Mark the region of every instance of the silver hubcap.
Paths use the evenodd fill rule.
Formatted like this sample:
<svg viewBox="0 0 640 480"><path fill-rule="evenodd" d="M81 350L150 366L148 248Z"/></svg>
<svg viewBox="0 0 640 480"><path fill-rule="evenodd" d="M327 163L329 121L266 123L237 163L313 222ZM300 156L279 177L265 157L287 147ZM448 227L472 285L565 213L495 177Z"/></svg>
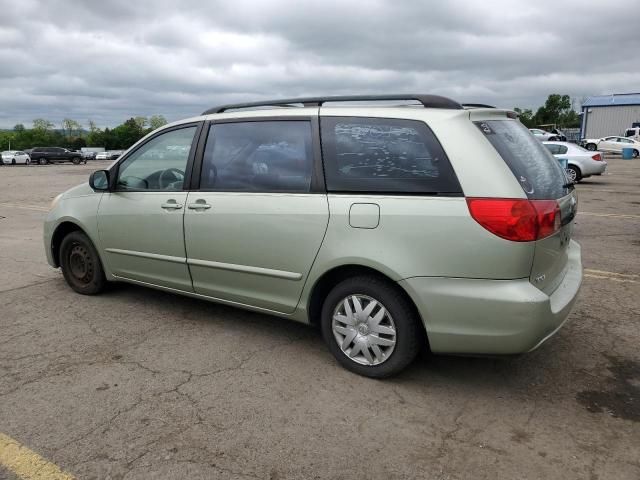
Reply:
<svg viewBox="0 0 640 480"><path fill-rule="evenodd" d="M575 182L577 175L575 171L573 169L569 168L567 169L566 170L566 174L568 178L571 182Z"/></svg>
<svg viewBox="0 0 640 480"><path fill-rule="evenodd" d="M332 329L336 341L343 353L352 360L360 364L369 366L378 365L388 360L394 350L396 342L396 328L392 316L382 304L369 296L358 294L354 294L343 299L336 307L333 314Z"/></svg>

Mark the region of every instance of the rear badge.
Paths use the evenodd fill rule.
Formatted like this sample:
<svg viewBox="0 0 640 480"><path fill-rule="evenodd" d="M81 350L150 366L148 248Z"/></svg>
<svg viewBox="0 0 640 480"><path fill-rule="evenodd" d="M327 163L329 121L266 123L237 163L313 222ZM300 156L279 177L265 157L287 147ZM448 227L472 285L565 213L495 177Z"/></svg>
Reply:
<svg viewBox="0 0 640 480"><path fill-rule="evenodd" d="M535 283L539 283L544 281L546 277L546 275L544 274L538 276L534 278Z"/></svg>

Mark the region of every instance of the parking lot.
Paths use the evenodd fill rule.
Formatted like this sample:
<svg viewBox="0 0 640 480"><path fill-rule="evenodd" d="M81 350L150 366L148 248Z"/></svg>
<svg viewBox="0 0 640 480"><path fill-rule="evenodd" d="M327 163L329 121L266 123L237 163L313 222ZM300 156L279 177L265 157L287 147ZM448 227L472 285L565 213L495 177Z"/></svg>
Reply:
<svg viewBox="0 0 640 480"><path fill-rule="evenodd" d="M416 478L439 479L640 479L640 160L625 161L610 155L607 175L587 179L579 185L579 209L573 237L582 245L585 279L578 303L564 329L535 352L516 358L466 358L425 354L403 375L383 382L360 377L340 368L326 349L318 332L306 325L129 285L119 285L99 297L78 296L67 287L60 272L47 266L42 246L42 223L52 199L67 188L87 180L90 172L110 163L94 161L82 166L66 165L0 167L0 435L8 436L77 478L122 479L152 478L365 479ZM16 478L0 463L0 478Z"/></svg>

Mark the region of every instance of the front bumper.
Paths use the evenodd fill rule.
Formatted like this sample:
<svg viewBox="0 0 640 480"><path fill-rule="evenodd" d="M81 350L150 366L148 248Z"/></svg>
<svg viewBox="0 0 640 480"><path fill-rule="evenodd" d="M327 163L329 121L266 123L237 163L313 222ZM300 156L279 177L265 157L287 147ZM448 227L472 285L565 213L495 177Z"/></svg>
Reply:
<svg viewBox="0 0 640 480"><path fill-rule="evenodd" d="M415 277L398 282L413 299L423 319L432 351L440 353L475 354L515 354L527 352L536 348L560 329L566 320L576 300L582 281L582 269L580 247L576 242L571 241L567 268L563 280L552 294L547 295L530 283L529 279L497 280L455 278Z"/></svg>
<svg viewBox="0 0 640 480"><path fill-rule="evenodd" d="M44 224L43 232L43 236L44 248L47 261L50 266L57 268L58 266L55 261L53 254L52 247L52 237L54 232L55 226L55 222L52 217L51 213L49 213L46 218Z"/></svg>

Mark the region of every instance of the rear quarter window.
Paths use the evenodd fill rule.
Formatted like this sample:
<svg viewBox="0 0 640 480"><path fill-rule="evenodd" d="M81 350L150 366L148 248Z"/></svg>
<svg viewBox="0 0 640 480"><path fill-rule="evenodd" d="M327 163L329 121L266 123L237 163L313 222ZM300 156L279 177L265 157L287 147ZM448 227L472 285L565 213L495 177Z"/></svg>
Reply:
<svg viewBox="0 0 640 480"><path fill-rule="evenodd" d="M518 120L504 120L474 121L480 130L501 156L519 182L529 199L557 199L569 194L567 178L559 163L542 143L534 137L530 133Z"/></svg>
<svg viewBox="0 0 640 480"><path fill-rule="evenodd" d="M357 117L322 117L321 122L322 146L327 190L331 192L367 192L376 193L461 195L461 189L454 172L444 151L433 133L424 122L411 120Z"/></svg>

